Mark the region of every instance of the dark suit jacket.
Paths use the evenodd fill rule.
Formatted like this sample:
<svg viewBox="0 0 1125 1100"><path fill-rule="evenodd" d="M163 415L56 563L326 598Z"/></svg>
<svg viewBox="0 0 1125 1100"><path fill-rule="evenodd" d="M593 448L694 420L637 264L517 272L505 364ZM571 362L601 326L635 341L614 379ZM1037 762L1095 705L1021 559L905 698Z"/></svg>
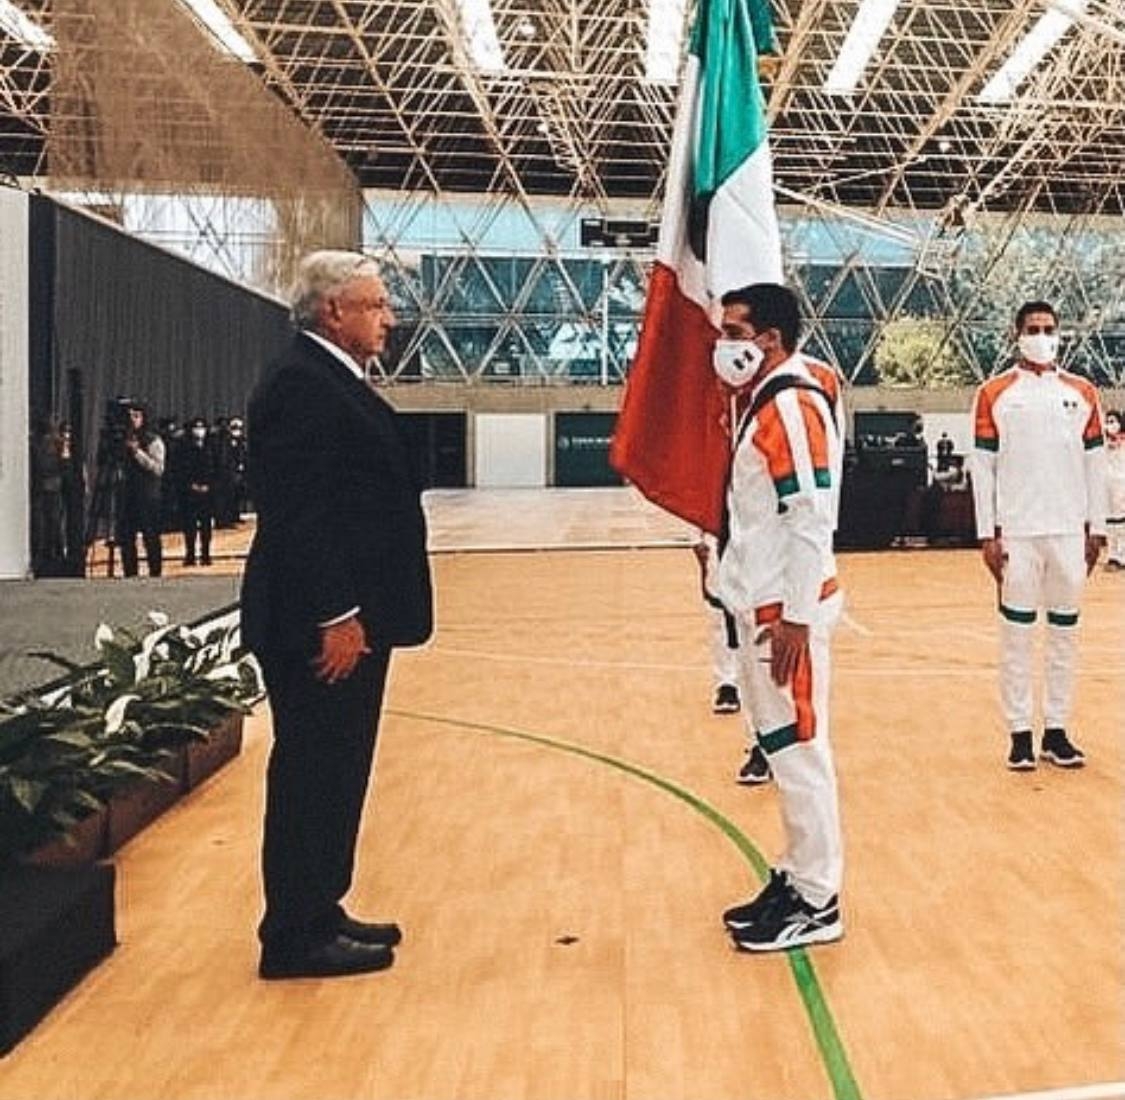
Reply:
<svg viewBox="0 0 1125 1100"><path fill-rule="evenodd" d="M416 645L426 640L432 631L432 592L426 548L426 528L418 491L389 405L315 341L300 333L258 386L250 404L248 420L248 475L258 523L241 587L243 640L254 652L316 651L319 645L318 625L358 607L372 646Z"/></svg>

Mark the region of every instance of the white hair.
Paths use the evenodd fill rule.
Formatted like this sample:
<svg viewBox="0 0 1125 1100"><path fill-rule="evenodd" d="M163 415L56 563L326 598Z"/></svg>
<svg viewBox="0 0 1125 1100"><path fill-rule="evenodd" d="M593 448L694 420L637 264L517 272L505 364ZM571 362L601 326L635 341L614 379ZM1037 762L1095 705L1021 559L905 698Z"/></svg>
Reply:
<svg viewBox="0 0 1125 1100"><path fill-rule="evenodd" d="M293 321L300 328L315 327L323 300L354 279L380 275L380 267L373 259L357 252L338 250L322 250L307 254L300 262L291 295Z"/></svg>

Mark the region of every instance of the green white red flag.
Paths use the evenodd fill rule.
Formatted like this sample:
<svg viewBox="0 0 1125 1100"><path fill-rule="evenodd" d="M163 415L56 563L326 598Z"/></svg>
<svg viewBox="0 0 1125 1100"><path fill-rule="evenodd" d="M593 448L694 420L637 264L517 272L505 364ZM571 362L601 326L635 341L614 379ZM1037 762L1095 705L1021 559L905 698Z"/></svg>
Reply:
<svg viewBox="0 0 1125 1100"><path fill-rule="evenodd" d="M610 453L611 464L654 503L703 529L718 534L731 445L723 417L726 401L710 365L724 292L750 283L782 281L781 247L774 202L765 104L758 73L758 54L775 50L768 0L699 0L676 116L656 259L649 285L637 354L628 377Z"/></svg>

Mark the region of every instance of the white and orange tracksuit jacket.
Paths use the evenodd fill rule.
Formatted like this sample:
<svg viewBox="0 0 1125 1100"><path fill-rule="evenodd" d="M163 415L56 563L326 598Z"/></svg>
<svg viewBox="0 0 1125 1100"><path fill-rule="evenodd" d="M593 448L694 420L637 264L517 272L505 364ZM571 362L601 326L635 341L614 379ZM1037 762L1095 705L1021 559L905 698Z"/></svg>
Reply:
<svg viewBox="0 0 1125 1100"><path fill-rule="evenodd" d="M1087 380L1061 369L1039 371L1017 365L986 381L978 390L974 410L973 488L978 537L993 537L998 529L1004 536L1024 538L1082 533L1088 523L1090 534L1106 534L1106 474L1101 411L1096 388Z"/></svg>
<svg viewBox="0 0 1125 1100"><path fill-rule="evenodd" d="M812 623L822 600L836 590L832 537L837 523L843 449L837 409L812 390L784 389L748 422L745 416L739 426L728 492L729 538L719 563L717 593L726 607L744 623L778 616L795 623ZM789 374L818 386L839 404L839 379L831 368L794 355L755 386L750 398L775 376Z"/></svg>

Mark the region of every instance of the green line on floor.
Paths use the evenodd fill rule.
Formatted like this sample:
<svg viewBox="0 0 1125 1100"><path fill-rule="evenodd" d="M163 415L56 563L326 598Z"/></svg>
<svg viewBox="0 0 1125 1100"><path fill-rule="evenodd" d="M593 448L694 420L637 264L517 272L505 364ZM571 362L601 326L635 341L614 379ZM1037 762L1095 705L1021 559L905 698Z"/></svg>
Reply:
<svg viewBox="0 0 1125 1100"><path fill-rule="evenodd" d="M388 708L385 713L391 716L491 734L532 743L602 763L640 779L663 790L689 805L713 824L732 841L763 883L768 878L769 865L757 847L733 822L714 807L690 791L663 777L628 761L598 752L573 743L518 730L410 711ZM785 952L836 1100L863 1100L811 959L802 947Z"/></svg>

